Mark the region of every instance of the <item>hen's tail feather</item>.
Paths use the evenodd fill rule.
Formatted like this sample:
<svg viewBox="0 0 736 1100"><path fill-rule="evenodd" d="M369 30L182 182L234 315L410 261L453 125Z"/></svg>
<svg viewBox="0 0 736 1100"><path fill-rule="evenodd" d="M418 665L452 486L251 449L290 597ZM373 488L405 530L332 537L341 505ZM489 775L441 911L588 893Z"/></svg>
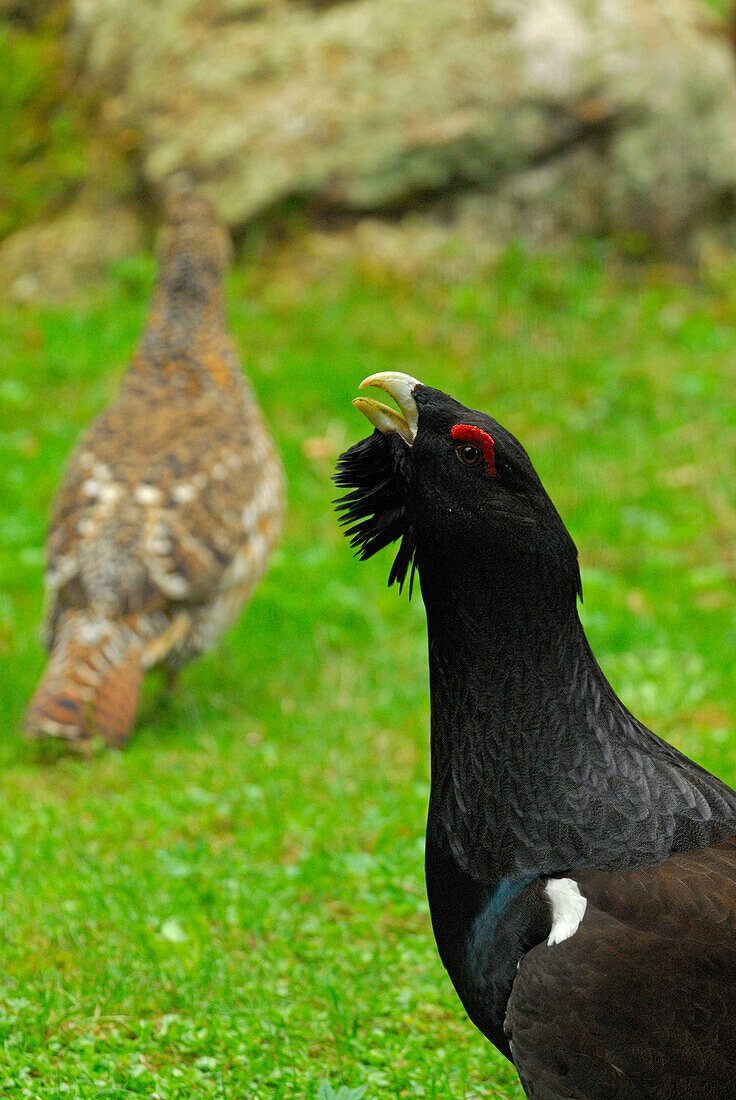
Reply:
<svg viewBox="0 0 736 1100"><path fill-rule="evenodd" d="M60 625L47 667L27 709L25 723L26 735L33 739L53 738L65 741L69 746L83 750L99 737L107 745L120 747L127 741L134 723L138 707L141 681L144 669L143 656L154 635L153 624L141 616L116 622L94 618L82 612L70 613Z"/></svg>

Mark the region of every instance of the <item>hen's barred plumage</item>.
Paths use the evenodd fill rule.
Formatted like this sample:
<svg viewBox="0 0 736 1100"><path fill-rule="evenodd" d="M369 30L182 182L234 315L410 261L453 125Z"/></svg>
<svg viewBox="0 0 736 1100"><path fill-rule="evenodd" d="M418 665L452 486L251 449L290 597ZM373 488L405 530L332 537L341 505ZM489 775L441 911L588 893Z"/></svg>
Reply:
<svg viewBox="0 0 736 1100"><path fill-rule="evenodd" d="M471 1019L515 1063L528 1095L536 1100L694 1100L732 1100L736 1072L736 793L643 726L618 699L590 651L577 611L580 577L575 546L522 446L501 424L406 376L387 373L365 381L392 394L412 428L396 428L396 412L368 399L355 402L379 430L341 456L337 482L353 491L338 504L363 558L395 539L408 536L420 578L428 622L431 705L431 790L427 825L426 873L431 915L440 954Z"/></svg>
<svg viewBox="0 0 736 1100"><path fill-rule="evenodd" d="M49 665L28 709L25 728L32 737L58 737L81 749L96 735L117 746L128 738L137 708L140 681L145 669L162 663L170 671L212 646L224 628L234 620L262 572L279 531L283 506L281 465L249 382L243 375L225 324L222 281L230 256L230 239L206 199L181 189L170 195L160 249L160 274L149 319L117 400L90 425L72 455L53 508L48 535L46 643L50 653Z"/></svg>

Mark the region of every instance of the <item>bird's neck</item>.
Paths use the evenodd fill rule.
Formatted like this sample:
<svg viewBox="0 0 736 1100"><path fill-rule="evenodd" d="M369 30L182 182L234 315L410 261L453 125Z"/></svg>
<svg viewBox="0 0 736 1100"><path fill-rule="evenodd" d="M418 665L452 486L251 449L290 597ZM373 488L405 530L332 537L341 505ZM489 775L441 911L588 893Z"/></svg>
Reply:
<svg viewBox="0 0 736 1100"><path fill-rule="evenodd" d="M475 880L490 886L529 875L558 875L589 867L605 871L657 865L677 851L704 847L736 830L736 793L646 729L621 703L593 657L577 613L574 593L532 577L514 588L493 582L471 588L464 577L433 574L419 566L427 612L432 720L432 780L427 833Z"/></svg>
<svg viewBox="0 0 736 1100"><path fill-rule="evenodd" d="M504 1054L511 1056L502 1027L519 958L549 933L549 910L542 898L540 876L557 870L554 837L539 836L534 824L549 825L549 806L535 806L527 821L528 798L551 801L545 781L559 767L552 758L565 752L554 743L560 729L560 716L576 708L580 722L587 721L581 700L574 701L582 667L590 674L597 670L578 618L573 591L566 608L557 600L549 606L531 605L524 593L490 582L480 593L470 578L435 573L419 566L428 622L432 725L431 737L432 779L426 841L426 878L433 928L443 962L470 1017Z"/></svg>
<svg viewBox="0 0 736 1100"><path fill-rule="evenodd" d="M586 739L602 709L613 722L618 711L625 712L593 657L578 616L574 593L541 600L539 584L512 588L491 582L481 590L468 588L464 577L436 576L420 567L423 594L427 610L432 718L431 744L432 770L429 829L438 844L451 852L461 868L485 883L495 883L510 875L561 872L553 834L555 814L566 814L567 806L557 805L564 796L564 779L576 784L586 765Z"/></svg>
<svg viewBox="0 0 736 1100"><path fill-rule="evenodd" d="M134 385L140 377L149 383L178 387L190 399L200 392L209 392L213 389L236 392L241 383L236 357L226 329L223 294L220 283L208 272L195 269L187 272L187 278L177 278L175 272L164 267L155 292L152 308L129 375L129 383Z"/></svg>

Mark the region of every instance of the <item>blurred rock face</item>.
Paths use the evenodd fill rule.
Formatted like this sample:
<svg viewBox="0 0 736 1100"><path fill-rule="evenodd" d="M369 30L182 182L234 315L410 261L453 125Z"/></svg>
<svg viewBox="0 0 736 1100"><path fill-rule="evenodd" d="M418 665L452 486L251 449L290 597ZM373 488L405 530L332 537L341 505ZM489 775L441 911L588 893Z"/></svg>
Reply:
<svg viewBox="0 0 736 1100"><path fill-rule="evenodd" d="M331 209L362 212L406 209L439 201L461 220L492 236L546 236L562 231L639 232L665 243L697 222L736 205L736 75L732 51L703 5L687 0L247 0L73 0L73 44L85 72L101 84L113 115L140 132L143 148L142 170L149 186L184 168L207 190L230 225L242 225L290 195L311 199Z"/></svg>

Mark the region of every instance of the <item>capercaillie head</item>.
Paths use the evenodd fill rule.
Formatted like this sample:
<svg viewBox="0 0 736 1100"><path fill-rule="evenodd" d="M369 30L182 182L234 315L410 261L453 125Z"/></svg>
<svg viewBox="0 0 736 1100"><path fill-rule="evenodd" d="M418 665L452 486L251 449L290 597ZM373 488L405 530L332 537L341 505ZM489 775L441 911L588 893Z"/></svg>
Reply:
<svg viewBox="0 0 736 1100"><path fill-rule="evenodd" d="M465 575L497 592L519 586L574 605L581 588L576 548L521 443L489 415L466 407L445 394L401 373L386 372L369 377L360 386L381 388L397 402L401 413L372 399L360 397L353 402L377 430L340 456L335 482L351 491L337 502L341 520L360 558L367 558L392 541L402 540L388 580L402 586L410 566L451 579Z"/></svg>

